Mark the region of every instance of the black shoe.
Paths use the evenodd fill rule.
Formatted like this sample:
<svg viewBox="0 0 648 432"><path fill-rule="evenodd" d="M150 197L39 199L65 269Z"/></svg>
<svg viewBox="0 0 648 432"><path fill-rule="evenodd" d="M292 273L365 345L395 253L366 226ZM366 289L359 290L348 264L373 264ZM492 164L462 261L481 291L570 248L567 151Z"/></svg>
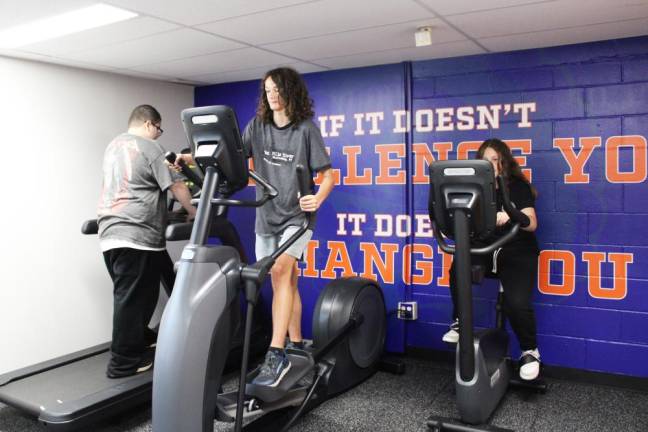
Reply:
<svg viewBox="0 0 648 432"><path fill-rule="evenodd" d="M135 375L139 373L145 372L153 368L154 359L155 355L155 351L149 348L142 356L139 362L134 367L126 368L121 368L118 366L113 365L112 359L106 372L106 377L113 379L122 378Z"/></svg>
<svg viewBox="0 0 648 432"><path fill-rule="evenodd" d="M272 387L276 387L284 376L290 370L291 364L283 351L279 352L271 350L266 353L265 360L261 368L260 373L256 376L252 382L252 384Z"/></svg>

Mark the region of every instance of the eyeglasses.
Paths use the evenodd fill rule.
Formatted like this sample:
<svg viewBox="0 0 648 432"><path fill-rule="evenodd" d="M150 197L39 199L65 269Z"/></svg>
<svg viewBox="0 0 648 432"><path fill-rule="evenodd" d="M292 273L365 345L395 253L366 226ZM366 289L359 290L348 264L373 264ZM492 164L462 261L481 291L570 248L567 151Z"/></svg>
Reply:
<svg viewBox="0 0 648 432"><path fill-rule="evenodd" d="M157 129L160 135L162 135L164 131L163 130L160 126L153 123L151 123L153 127L154 126Z"/></svg>

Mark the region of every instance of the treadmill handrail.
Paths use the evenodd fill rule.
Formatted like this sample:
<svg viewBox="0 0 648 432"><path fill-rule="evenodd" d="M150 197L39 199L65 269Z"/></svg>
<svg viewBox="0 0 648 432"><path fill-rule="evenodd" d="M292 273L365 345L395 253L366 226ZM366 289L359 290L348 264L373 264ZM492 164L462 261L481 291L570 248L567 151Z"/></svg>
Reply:
<svg viewBox="0 0 648 432"><path fill-rule="evenodd" d="M82 234L87 235L93 235L98 233L98 223L97 219L90 219L83 222L81 229Z"/></svg>

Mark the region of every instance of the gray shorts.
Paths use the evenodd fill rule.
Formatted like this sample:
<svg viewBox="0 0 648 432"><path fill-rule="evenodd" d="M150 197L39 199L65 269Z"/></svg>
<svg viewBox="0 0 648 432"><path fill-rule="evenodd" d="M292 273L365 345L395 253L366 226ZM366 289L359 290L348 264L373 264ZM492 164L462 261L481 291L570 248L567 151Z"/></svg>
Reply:
<svg viewBox="0 0 648 432"><path fill-rule="evenodd" d="M296 232L301 228L297 226L288 226L283 232L276 234L256 234L256 241L255 245L256 259L259 260L272 254L278 247L284 243ZM302 259L305 250L313 234L312 230L308 230L300 237L284 252L298 260Z"/></svg>

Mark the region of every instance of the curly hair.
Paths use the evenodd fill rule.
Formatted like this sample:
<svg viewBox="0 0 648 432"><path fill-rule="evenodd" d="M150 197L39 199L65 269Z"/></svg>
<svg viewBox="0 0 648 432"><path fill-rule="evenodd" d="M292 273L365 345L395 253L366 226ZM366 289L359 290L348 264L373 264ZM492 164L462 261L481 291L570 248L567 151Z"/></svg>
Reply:
<svg viewBox="0 0 648 432"><path fill-rule="evenodd" d="M288 117L295 126L305 120L310 119L314 116L313 106L313 102L310 98L305 84L299 73L291 68L283 67L271 70L266 73L260 83L260 95L256 114L264 123L268 123L272 122L273 114L268 102L265 91L265 83L268 78L271 78L278 88L281 98L285 104L285 110Z"/></svg>
<svg viewBox="0 0 648 432"><path fill-rule="evenodd" d="M480 146L477 153L479 159L483 158L484 153L487 148L492 148L499 155L500 173L508 183L514 178L524 182L528 184L535 199L538 195L536 190L523 173L520 166L513 156L511 151L507 144L498 138L492 138L484 141Z"/></svg>

